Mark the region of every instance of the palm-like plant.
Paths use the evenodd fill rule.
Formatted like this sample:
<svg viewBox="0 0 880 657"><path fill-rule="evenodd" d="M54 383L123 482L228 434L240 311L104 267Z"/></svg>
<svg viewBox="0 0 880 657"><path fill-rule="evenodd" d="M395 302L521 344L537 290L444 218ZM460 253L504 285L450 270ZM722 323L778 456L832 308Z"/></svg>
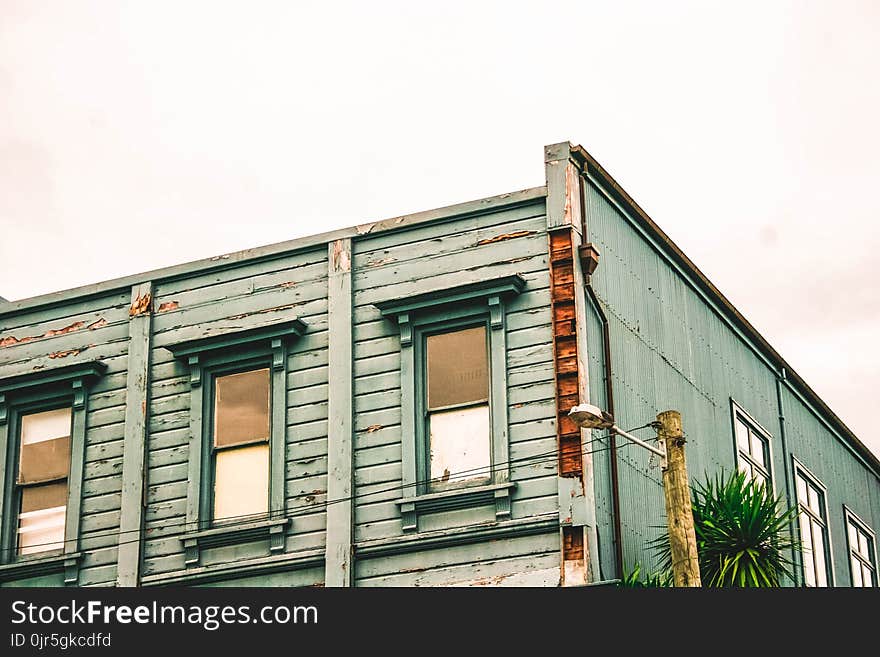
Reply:
<svg viewBox="0 0 880 657"><path fill-rule="evenodd" d="M788 508L782 496L776 496L763 482L751 479L740 471L727 476L723 471L712 479L707 475L705 481L696 483L692 488L693 496L692 505L700 569L703 586L716 587L778 587L785 576L793 580L794 563L789 557L791 548L798 544L789 531L790 523L798 513L797 506ZM671 571L671 556L668 537L664 535L652 542L651 547L657 552L663 570Z"/></svg>

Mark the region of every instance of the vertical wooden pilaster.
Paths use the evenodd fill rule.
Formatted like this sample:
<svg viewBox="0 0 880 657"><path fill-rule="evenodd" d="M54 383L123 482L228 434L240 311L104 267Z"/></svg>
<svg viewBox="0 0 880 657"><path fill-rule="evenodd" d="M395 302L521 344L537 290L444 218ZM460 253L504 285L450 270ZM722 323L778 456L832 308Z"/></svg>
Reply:
<svg viewBox="0 0 880 657"><path fill-rule="evenodd" d="M547 217L549 237L551 306L552 310L558 446L558 493L562 548L560 581L564 585L582 584L593 580L594 573L598 573L598 557L593 486L592 463L586 444L589 434L569 419L568 412L575 405L589 401L584 280L577 254L582 238L581 176L578 167L571 159L571 147L568 142L545 147L545 159L547 186Z"/></svg>
<svg viewBox="0 0 880 657"><path fill-rule="evenodd" d="M117 586L137 586L139 582L142 541L142 531L146 472L145 465L148 421L150 352L151 348L153 287L151 281L133 286L131 297L125 407L122 484L117 576Z"/></svg>
<svg viewBox="0 0 880 657"><path fill-rule="evenodd" d="M328 448L327 523L325 569L325 587L351 587L353 580L353 419L352 300L351 239L342 239L329 243L329 263L328 300L329 334Z"/></svg>

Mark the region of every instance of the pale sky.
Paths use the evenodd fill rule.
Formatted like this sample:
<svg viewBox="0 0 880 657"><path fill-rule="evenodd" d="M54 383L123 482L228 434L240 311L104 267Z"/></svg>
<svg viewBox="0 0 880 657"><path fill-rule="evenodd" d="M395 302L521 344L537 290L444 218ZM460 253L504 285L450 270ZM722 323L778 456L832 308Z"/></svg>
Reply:
<svg viewBox="0 0 880 657"><path fill-rule="evenodd" d="M880 4L873 2L399 2L178 2L0 0L0 296L17 299L308 234L544 184L543 145L568 139L588 149L860 437L880 455L880 432L873 416L880 388L879 183L880 175Z"/></svg>

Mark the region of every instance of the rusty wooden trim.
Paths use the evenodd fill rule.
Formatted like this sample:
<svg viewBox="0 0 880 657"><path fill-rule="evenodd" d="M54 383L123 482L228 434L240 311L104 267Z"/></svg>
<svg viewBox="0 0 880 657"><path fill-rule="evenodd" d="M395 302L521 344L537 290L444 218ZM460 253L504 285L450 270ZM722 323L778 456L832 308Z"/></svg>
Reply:
<svg viewBox="0 0 880 657"><path fill-rule="evenodd" d="M549 232L551 295L551 308L554 319L553 330L553 341L557 422L557 434L560 476L581 478L583 474L583 457L581 449L581 431L567 416L571 407L580 403L579 383L577 333L575 319L574 259L573 236L571 226Z"/></svg>

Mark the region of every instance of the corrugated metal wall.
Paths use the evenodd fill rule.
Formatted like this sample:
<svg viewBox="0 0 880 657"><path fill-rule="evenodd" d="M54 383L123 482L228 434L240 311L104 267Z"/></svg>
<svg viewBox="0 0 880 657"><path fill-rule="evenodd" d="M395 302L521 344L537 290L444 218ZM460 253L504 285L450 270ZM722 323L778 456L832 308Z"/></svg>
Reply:
<svg viewBox="0 0 880 657"><path fill-rule="evenodd" d="M681 410L687 441L688 472L692 481L735 466L736 454L732 430L731 399L735 401L770 433L774 485L778 493L784 492L786 464L779 437L780 429L776 396L776 373L750 348L650 243L608 198L590 183L586 193L588 237L601 251L600 263L592 282L609 318L613 357L615 402L618 425L625 429L645 424L665 409ZM854 499L874 529L880 525L877 479L803 406L792 398L784 403L791 409L787 424L790 451L812 465L829 489L829 505L836 564L838 582L849 583L843 523L842 504ZM634 446L620 448L620 490L625 566L655 564L654 557L644 544L665 530L660 468L650 468L648 454ZM610 538L610 509L607 458L597 459L597 500L603 544ZM591 326L591 396L604 400L600 354L599 322ZM603 568L612 564L603 557ZM653 436L649 428L641 436Z"/></svg>

